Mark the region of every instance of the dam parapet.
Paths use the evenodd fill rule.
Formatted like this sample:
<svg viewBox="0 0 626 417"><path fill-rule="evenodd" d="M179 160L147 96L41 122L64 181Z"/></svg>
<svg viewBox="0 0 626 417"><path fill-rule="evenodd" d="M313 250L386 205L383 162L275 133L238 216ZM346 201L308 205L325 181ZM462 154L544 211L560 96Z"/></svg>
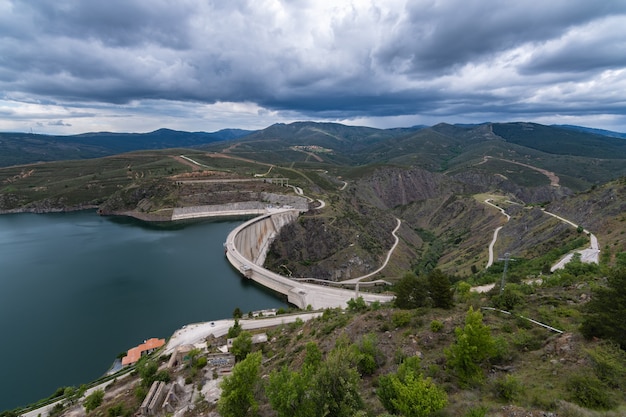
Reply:
<svg viewBox="0 0 626 417"><path fill-rule="evenodd" d="M224 204L208 205L184 207L174 207L171 219L172 221L188 219L240 215L262 215L272 211L286 207L303 212L309 209L307 199L299 196L292 196L270 193L261 193L261 197L262 201L250 201L236 202Z"/></svg>

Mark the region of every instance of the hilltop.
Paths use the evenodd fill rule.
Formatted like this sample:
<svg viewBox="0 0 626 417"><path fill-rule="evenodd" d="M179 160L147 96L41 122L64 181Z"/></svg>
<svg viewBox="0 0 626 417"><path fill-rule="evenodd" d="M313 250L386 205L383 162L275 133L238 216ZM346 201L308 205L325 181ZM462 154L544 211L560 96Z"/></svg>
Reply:
<svg viewBox="0 0 626 417"><path fill-rule="evenodd" d="M159 129L153 132L143 133L117 133L105 132L89 133L67 136L60 136L20 133L0 132L0 167L41 162L46 162L62 160L88 159L101 157L139 150L163 149L181 147L192 147L218 141L234 139L251 133L251 131L236 129L226 129L211 133L203 132L185 132L166 129Z"/></svg>

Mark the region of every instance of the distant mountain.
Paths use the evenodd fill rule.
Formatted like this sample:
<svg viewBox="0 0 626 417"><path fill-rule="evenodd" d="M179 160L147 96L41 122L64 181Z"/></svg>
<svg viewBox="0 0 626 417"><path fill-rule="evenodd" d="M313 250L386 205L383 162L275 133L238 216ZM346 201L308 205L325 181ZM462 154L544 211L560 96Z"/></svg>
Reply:
<svg viewBox="0 0 626 417"><path fill-rule="evenodd" d="M626 175L626 140L558 127L523 122L507 123L488 123L472 125L452 125L444 123L425 128L383 129L349 126L333 123L298 122L289 124L276 124L231 142L227 146L219 141L202 147L206 150L227 152L240 157L273 164L304 164L322 169L353 167L360 170L380 165L423 168L433 172L446 172L467 177L508 171L507 180L517 185L532 186L549 185L548 177L539 173L538 168L553 172L560 178L560 185L575 190L583 190L593 185Z"/></svg>
<svg viewBox="0 0 626 417"><path fill-rule="evenodd" d="M552 154L585 156L599 158L623 158L626 151L626 142L615 138L587 132L531 123L498 123L493 125L493 132L510 142Z"/></svg>
<svg viewBox="0 0 626 417"><path fill-rule="evenodd" d="M211 133L203 132L186 132L167 129L160 129L149 133L117 133L105 132L89 133L67 136L55 136L21 133L0 133L0 166L9 166L36 162L62 160L93 158L140 150L196 147L209 143L237 139L252 133L253 131L234 129L226 129Z"/></svg>
<svg viewBox="0 0 626 417"><path fill-rule="evenodd" d="M326 163L337 165L358 165L364 161L363 154L368 154L370 150L395 138L405 136L420 131L422 127L382 129L358 126L349 126L336 123L297 122L288 124L279 123L253 133L236 141L238 145L227 152L246 157L254 155L254 159L264 162L273 163L314 160L322 160ZM213 143L204 148L212 150L220 150L226 147L219 143ZM315 146L320 149L309 151L302 147Z"/></svg>
<svg viewBox="0 0 626 417"><path fill-rule="evenodd" d="M626 139L626 133L617 132L608 130L592 128L573 125L553 125L554 127L558 127L573 130L584 132L597 134L605 136L619 138Z"/></svg>
<svg viewBox="0 0 626 417"><path fill-rule="evenodd" d="M173 148L190 148L215 152L224 152L237 157L275 165L288 165L295 164L321 170L339 170L348 177L377 166L418 167L430 171L462 176L468 181L497 173L511 183L510 188L517 186L532 187L550 186L550 179L539 170L549 171L558 177L560 186L577 191L626 175L626 141L622 139L574 129L521 122L509 123L487 123L471 125L454 125L443 123L430 127L417 126L406 128L382 129L333 123L297 122L288 124L279 123L255 132L230 129L212 133L200 132L186 132L163 129L148 133L90 133L72 136L50 136L26 134L0 134L0 167L42 161L94 158L133 151Z"/></svg>

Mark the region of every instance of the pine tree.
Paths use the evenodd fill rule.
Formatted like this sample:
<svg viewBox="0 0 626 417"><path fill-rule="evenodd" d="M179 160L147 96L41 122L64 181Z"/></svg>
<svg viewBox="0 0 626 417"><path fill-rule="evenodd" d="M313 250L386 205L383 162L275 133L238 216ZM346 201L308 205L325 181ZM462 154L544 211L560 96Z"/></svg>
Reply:
<svg viewBox="0 0 626 417"><path fill-rule="evenodd" d="M603 288L599 288L594 291L591 301L586 305L586 311L581 328L583 335L588 338L595 337L609 339L619 344L622 349L626 351L626 268L620 268L612 271L607 281L607 286Z"/></svg>
<svg viewBox="0 0 626 417"><path fill-rule="evenodd" d="M394 290L396 294L395 304L398 308L405 309L412 309L428 305L429 301L428 294L428 284L424 279L419 277L413 273L411 272L405 274L401 280L395 285Z"/></svg>
<svg viewBox="0 0 626 417"><path fill-rule="evenodd" d="M218 412L224 417L237 417L256 416L258 409L258 403L255 397L256 388L260 380L259 373L262 357L260 352L250 353L243 361L236 364L231 375L224 378L221 384L222 393L218 403Z"/></svg>
<svg viewBox="0 0 626 417"><path fill-rule="evenodd" d="M485 377L480 366L496 353L496 347L495 342L490 333L490 329L481 322L483 317L480 311L474 311L471 306L466 316L465 325L463 329L459 328L455 329L456 340L454 344L445 350L446 357L449 364L459 378L462 384L468 384L480 381Z"/></svg>
<svg viewBox="0 0 626 417"><path fill-rule="evenodd" d="M453 290L450 283L449 277L440 270L439 269L435 269L429 273L428 278L430 296L435 307L446 309L452 308L454 304L453 295Z"/></svg>

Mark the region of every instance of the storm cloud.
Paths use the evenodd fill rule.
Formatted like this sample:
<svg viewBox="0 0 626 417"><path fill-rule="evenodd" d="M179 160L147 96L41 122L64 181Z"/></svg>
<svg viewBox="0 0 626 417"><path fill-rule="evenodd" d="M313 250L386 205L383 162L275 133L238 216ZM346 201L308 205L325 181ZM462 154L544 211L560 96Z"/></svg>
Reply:
<svg viewBox="0 0 626 417"><path fill-rule="evenodd" d="M626 2L593 3L586 0L466 1L459 0L315 1L220 1L112 0L106 1L56 0L0 1L0 130L22 130L45 126L47 133L74 133L98 130L143 131L166 127L187 130L215 130L226 127L261 128L272 123L306 119L327 120L383 127L421 123L529 120L544 123L571 123L626 131Z"/></svg>

